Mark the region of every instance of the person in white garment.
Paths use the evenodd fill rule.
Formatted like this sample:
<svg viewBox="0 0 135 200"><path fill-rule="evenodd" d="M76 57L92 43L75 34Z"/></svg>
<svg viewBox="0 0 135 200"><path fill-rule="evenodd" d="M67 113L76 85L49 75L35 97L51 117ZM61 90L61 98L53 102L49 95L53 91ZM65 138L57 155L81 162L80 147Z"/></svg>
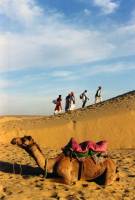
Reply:
<svg viewBox="0 0 135 200"><path fill-rule="evenodd" d="M75 108L75 97L73 92L71 92L70 95L70 105L69 110L74 110Z"/></svg>
<svg viewBox="0 0 135 200"><path fill-rule="evenodd" d="M102 87L100 86L99 86L96 92L95 97L95 103L98 103L102 101L101 91Z"/></svg>
<svg viewBox="0 0 135 200"><path fill-rule="evenodd" d="M86 104L89 99L86 94L87 92L87 90L86 90L80 95L80 99L82 99L82 108L84 108Z"/></svg>

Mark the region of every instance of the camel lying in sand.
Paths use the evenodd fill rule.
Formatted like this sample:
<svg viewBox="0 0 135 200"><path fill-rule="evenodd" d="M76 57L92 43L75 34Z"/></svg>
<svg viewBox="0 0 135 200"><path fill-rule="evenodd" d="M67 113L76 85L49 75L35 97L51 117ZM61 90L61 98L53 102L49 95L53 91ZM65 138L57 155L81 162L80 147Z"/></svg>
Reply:
<svg viewBox="0 0 135 200"><path fill-rule="evenodd" d="M71 184L75 183L78 179L84 180L93 181L98 177L102 177L104 186L105 185L111 185L114 180L116 176L116 166L113 160L108 157L102 162L98 163L95 163L93 159L90 157L85 158L81 163L81 167L80 168L80 163L76 158L72 158L72 160L70 156L65 156L64 153L59 154L58 156L54 158L46 159L45 158L41 150L37 144L34 141L31 136L23 136L25 137L21 137L13 138L11 142L11 143L15 145L15 144L27 151L27 153L34 158L39 167L43 170L48 173L53 173L58 176L63 178L63 183L72 185Z"/></svg>

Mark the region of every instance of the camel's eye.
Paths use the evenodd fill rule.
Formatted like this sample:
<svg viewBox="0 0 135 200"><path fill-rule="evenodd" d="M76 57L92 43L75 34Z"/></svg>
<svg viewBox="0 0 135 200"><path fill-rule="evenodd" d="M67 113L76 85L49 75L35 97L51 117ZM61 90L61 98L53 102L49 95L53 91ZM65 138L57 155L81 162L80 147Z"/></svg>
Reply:
<svg viewBox="0 0 135 200"><path fill-rule="evenodd" d="M27 136L27 139L30 140L33 138L31 136Z"/></svg>
<svg viewBox="0 0 135 200"><path fill-rule="evenodd" d="M22 143L25 143L27 139L26 138L22 138Z"/></svg>

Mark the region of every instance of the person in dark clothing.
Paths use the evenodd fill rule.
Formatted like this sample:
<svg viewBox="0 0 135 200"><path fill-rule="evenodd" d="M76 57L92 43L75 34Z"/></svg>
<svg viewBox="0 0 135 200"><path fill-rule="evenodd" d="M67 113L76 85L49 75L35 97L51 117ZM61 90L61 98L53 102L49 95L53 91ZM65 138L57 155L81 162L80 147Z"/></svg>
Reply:
<svg viewBox="0 0 135 200"><path fill-rule="evenodd" d="M70 101L71 97L69 93L66 97L65 102L66 100L65 105L65 112L67 112L68 111L70 107L70 103L72 103Z"/></svg>
<svg viewBox="0 0 135 200"><path fill-rule="evenodd" d="M86 90L79 96L81 96L83 104L82 103L82 108L84 108L86 104L89 99L86 94L87 92L87 90Z"/></svg>

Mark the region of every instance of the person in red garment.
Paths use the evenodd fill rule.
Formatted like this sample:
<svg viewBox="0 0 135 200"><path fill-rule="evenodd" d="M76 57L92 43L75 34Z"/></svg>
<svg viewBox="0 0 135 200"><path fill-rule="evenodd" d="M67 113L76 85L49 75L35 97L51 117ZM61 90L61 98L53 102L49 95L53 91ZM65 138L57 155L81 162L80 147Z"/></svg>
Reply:
<svg viewBox="0 0 135 200"><path fill-rule="evenodd" d="M59 95L55 103L56 104L54 114L56 114L61 113L62 109L62 103L61 105L62 99L61 95Z"/></svg>

